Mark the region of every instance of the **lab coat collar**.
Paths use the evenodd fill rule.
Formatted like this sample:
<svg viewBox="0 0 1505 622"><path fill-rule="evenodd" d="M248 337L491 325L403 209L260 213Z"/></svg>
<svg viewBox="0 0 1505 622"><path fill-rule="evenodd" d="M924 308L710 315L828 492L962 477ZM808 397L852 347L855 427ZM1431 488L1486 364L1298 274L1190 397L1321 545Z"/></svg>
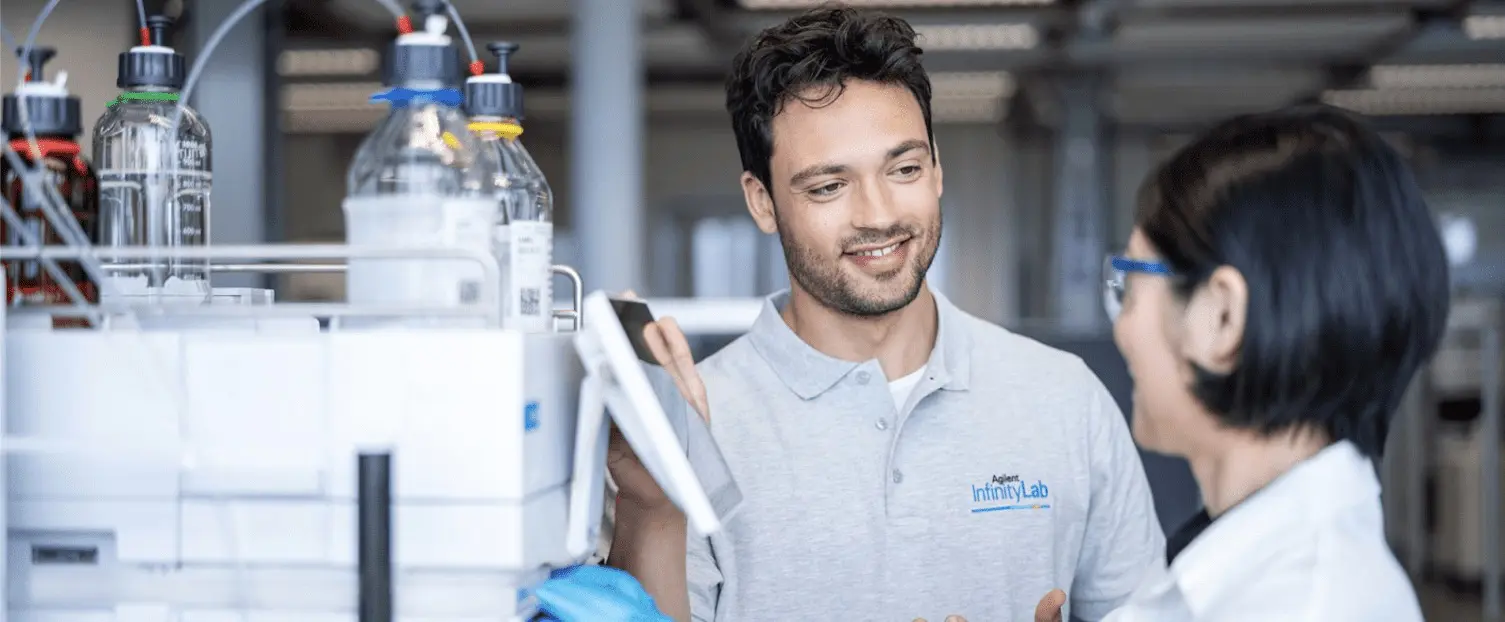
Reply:
<svg viewBox="0 0 1505 622"><path fill-rule="evenodd" d="M1240 586L1262 571L1259 561L1271 555L1270 542L1280 540L1288 533L1332 520L1339 513L1356 511L1370 515L1378 523L1380 486L1371 461L1363 456L1352 443L1344 441L1331 445L1292 469L1217 519L1177 557L1169 570L1163 589L1177 589L1192 614L1199 619L1215 603L1227 600L1228 593L1240 590Z"/></svg>
<svg viewBox="0 0 1505 622"><path fill-rule="evenodd" d="M826 392L863 364L839 359L824 354L812 347L792 331L780 314L789 299L789 290L783 290L765 299L762 311L748 334L749 339L786 386L803 399L813 399ZM970 352L967 335L972 319L939 293L931 289L939 312L936 342L926 366L940 387L947 390L966 390L970 380Z"/></svg>

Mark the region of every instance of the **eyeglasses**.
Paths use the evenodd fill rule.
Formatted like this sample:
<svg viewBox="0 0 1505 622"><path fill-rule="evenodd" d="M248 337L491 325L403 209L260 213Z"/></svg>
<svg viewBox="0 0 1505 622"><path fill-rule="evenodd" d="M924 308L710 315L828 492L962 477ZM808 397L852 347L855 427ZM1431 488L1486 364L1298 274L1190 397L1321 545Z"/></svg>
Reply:
<svg viewBox="0 0 1505 622"><path fill-rule="evenodd" d="M1126 288L1126 275L1130 273L1150 274L1164 276L1174 276L1174 272L1162 262L1132 259L1115 255L1108 255L1104 261L1104 305L1110 320L1116 321L1122 309Z"/></svg>

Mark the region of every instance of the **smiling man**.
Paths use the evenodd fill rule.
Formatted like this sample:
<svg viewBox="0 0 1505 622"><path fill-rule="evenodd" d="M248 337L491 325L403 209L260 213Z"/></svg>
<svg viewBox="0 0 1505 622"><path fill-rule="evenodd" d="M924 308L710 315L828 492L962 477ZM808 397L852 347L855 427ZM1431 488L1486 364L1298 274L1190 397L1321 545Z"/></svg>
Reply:
<svg viewBox="0 0 1505 622"><path fill-rule="evenodd" d="M782 240L792 287L770 298L749 333L698 366L687 364L682 335L666 320L657 328L673 354L660 354L687 400L706 416L745 497L744 506L720 534L708 538L685 534L683 520L619 443L613 455L613 476L621 489L611 563L638 576L663 609L678 618L721 622L748 620L940 620L951 614L992 622L1031 621L1040 596L1057 587L1070 594L1069 617L1096 621L1127 597L1145 573L1163 566L1164 541L1140 462L1124 419L1099 381L1080 360L970 316L929 288L925 278L941 239L943 175L931 125L931 88L911 26L899 19L837 6L815 10L764 31L737 56L726 99L744 168L741 183L749 213L763 231Z"/></svg>

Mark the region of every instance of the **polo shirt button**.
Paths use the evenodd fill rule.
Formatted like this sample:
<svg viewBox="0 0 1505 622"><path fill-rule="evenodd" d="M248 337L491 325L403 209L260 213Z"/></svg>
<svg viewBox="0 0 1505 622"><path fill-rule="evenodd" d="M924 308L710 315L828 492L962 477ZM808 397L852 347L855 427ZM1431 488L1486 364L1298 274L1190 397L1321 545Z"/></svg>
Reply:
<svg viewBox="0 0 1505 622"><path fill-rule="evenodd" d="M887 430L888 426L886 419L880 418L875 423L877 430Z"/></svg>
<svg viewBox="0 0 1505 622"><path fill-rule="evenodd" d="M901 471L897 469L894 469L892 474L894 483L902 483L903 479L903 475Z"/></svg>
<svg viewBox="0 0 1505 622"><path fill-rule="evenodd" d="M857 375L857 380L859 384L865 385L869 382L871 378L871 374L866 371L860 371Z"/></svg>

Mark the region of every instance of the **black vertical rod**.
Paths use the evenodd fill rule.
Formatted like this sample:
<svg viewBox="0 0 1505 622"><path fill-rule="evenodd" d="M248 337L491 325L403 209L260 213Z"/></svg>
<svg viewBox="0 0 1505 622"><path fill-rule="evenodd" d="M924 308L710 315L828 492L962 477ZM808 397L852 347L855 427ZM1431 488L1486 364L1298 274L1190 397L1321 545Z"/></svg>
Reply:
<svg viewBox="0 0 1505 622"><path fill-rule="evenodd" d="M391 453L361 453L358 457L358 487L357 492L358 528L359 622L393 622L392 562L390 553L392 536L391 521Z"/></svg>

